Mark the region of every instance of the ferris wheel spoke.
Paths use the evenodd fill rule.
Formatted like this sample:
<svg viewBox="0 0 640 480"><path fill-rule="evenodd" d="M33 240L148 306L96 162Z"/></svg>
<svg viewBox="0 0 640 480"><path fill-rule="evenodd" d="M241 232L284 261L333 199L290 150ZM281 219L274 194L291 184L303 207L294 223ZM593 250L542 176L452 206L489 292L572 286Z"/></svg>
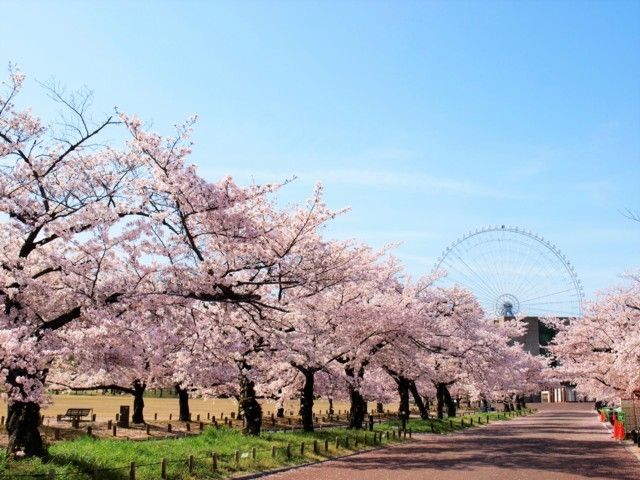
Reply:
<svg viewBox="0 0 640 480"><path fill-rule="evenodd" d="M574 304L576 300L565 300L561 301L556 301L544 302L526 303L526 305L529 305L534 307L534 308L539 305L557 305Z"/></svg>
<svg viewBox="0 0 640 480"><path fill-rule="evenodd" d="M530 245L526 252L526 256L523 256L521 265L523 269L526 269L521 276L518 284L514 288L518 296L531 296L533 292L541 288L541 284L535 285L532 274L535 270L540 268L539 256L547 260L546 254L535 246Z"/></svg>
<svg viewBox="0 0 640 480"><path fill-rule="evenodd" d="M524 302L528 302L557 295L574 291L574 289L570 288L571 289L567 289L560 291L555 292L540 296L524 300L522 301Z"/></svg>
<svg viewBox="0 0 640 480"><path fill-rule="evenodd" d="M551 309L536 308L534 311L544 312L552 314L547 316L553 316L562 317L566 316L569 317L574 315L574 313L572 312L564 311L560 311L555 309L551 310Z"/></svg>
<svg viewBox="0 0 640 480"><path fill-rule="evenodd" d="M454 265L449 262L444 262L446 266L450 267L464 277L470 285L476 288L471 289L475 291L482 290L485 294L490 296L494 294L483 285L471 277L470 277Z"/></svg>
<svg viewBox="0 0 640 480"><path fill-rule="evenodd" d="M457 256L458 260L468 269L470 273L476 277L481 283L485 285L489 291L495 293L493 294L499 295L499 294L495 289L494 287L490 285L474 270L459 256Z"/></svg>
<svg viewBox="0 0 640 480"><path fill-rule="evenodd" d="M502 257L496 253L500 250L501 241L498 233L492 243L497 243L497 249L491 248L488 251L488 255L491 257L488 263L491 270L492 270L493 274L492 280L497 287L497 290L500 295L505 293L506 289L505 279L505 264L504 257Z"/></svg>
<svg viewBox="0 0 640 480"><path fill-rule="evenodd" d="M533 269L530 268L526 276L527 280L523 289L523 295L525 298L522 302L526 302L526 298L535 298L538 296L544 296L549 290L550 286L548 282L539 281L535 283L532 275ZM545 279L553 279L558 277L554 272L551 262L552 261L546 254L541 254L544 261L538 270L537 275Z"/></svg>
<svg viewBox="0 0 640 480"><path fill-rule="evenodd" d="M499 265L498 258L494 256L492 244L495 240L491 240L484 242L485 248L485 253L482 257L478 252L474 252L475 254L472 258L473 263L481 265L482 271L486 273L484 277L487 283L491 286L494 296L491 303L504 292L504 287L502 284L501 280L503 276L498 266ZM476 246L482 245L479 242ZM491 257L489 258L481 258L483 257Z"/></svg>

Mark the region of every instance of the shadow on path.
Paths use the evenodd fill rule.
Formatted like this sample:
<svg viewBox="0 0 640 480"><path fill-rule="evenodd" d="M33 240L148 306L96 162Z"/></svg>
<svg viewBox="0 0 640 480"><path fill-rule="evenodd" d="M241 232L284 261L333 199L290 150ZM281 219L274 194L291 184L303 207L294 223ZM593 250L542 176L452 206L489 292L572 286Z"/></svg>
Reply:
<svg viewBox="0 0 640 480"><path fill-rule="evenodd" d="M359 455L277 475L273 479L332 478L391 478L398 480L405 478L459 478L558 479L567 478L635 480L640 476L638 460L613 439L598 422L589 405L579 410L571 409L544 410L533 416L471 429L453 435L415 435L415 442Z"/></svg>

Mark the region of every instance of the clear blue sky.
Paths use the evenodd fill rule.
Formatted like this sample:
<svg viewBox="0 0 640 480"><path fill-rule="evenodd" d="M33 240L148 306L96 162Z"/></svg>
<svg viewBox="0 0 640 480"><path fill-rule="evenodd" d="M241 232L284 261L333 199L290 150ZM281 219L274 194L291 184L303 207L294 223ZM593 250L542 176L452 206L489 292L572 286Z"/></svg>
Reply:
<svg viewBox="0 0 640 480"><path fill-rule="evenodd" d="M192 113L199 114L193 160L210 180L230 173L240 182L281 180L296 175L300 178L284 190L285 201L303 200L317 180L325 184L327 201L333 208L352 207L351 212L331 225L329 235L360 239L377 246L390 242L403 242L397 251L412 274L427 273L444 247L463 233L484 225L505 224L524 226L556 243L574 263L588 294L617 281L618 273L640 267L640 226L618 213L627 208L640 212L640 2L524 2L461 1L439 2L378 1L316 2L64 2L1 1L0 64L18 63L30 79L22 101L48 117L54 109L35 80L45 81L53 77L71 88L86 85L96 93L94 112L109 112L114 107L140 115L164 133Z"/></svg>

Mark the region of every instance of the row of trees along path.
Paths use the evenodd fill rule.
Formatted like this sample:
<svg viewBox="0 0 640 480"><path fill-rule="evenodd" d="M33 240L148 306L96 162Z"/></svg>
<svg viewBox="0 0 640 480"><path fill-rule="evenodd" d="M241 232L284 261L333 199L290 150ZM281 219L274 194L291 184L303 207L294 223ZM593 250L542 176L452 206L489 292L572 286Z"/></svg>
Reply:
<svg viewBox="0 0 640 480"><path fill-rule="evenodd" d="M278 208L277 192L288 183L241 186L228 177L214 183L204 179L190 162L192 118L166 137L148 130L137 117L116 111L96 123L87 112L91 96L83 92L67 95L52 87L47 94L60 105L63 121L47 124L17 104L25 76L11 68L0 99L0 302L0 378L8 399L9 454L45 455L46 449L39 430L40 411L48 389L117 390L133 396L133 423L145 422L144 395L148 388L175 388L179 394L181 417L187 418L189 396L232 396L238 400L248 434L258 434L262 427L262 408L257 399L299 399L303 429L312 431L314 398L319 395L351 400L350 427L362 428L368 402L400 401L400 417L407 420L411 396L426 417L428 399L436 399L438 415L455 413L457 398L513 403L545 382L544 362L525 353L511 340L522 333L517 321L499 326L485 322L477 300L464 289L436 287L432 277L413 279L404 274L402 264L386 250L377 251L364 244L327 238L322 229L342 211L331 211L323 201L320 186L301 204Z"/></svg>

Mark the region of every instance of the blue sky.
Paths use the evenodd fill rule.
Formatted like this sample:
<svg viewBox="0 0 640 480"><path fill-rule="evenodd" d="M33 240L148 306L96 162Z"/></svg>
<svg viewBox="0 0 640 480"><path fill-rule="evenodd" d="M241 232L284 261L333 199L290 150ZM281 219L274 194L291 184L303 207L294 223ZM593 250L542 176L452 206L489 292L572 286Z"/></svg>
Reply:
<svg viewBox="0 0 640 480"><path fill-rule="evenodd" d="M570 258L584 284L587 295L618 281L618 274L640 267L640 226L619 213L628 208L640 213L640 2L524 2L383 2L379 1L315 2L63 2L0 1L4 20L0 32L0 64L18 63L30 79L21 101L49 119L56 110L35 80L46 81L52 77L71 88L86 85L95 92L94 112L119 110L135 113L164 132L193 113L198 113L193 160L211 181L229 173L242 183L281 180L297 175L298 179L283 190L283 202L302 201L318 181L324 182L327 202L334 208L351 207L351 212L332 223L327 234L342 238L356 238L376 246L402 241L396 252L413 275L427 273L445 246L467 231L488 225L503 224L525 226L552 241Z"/></svg>

